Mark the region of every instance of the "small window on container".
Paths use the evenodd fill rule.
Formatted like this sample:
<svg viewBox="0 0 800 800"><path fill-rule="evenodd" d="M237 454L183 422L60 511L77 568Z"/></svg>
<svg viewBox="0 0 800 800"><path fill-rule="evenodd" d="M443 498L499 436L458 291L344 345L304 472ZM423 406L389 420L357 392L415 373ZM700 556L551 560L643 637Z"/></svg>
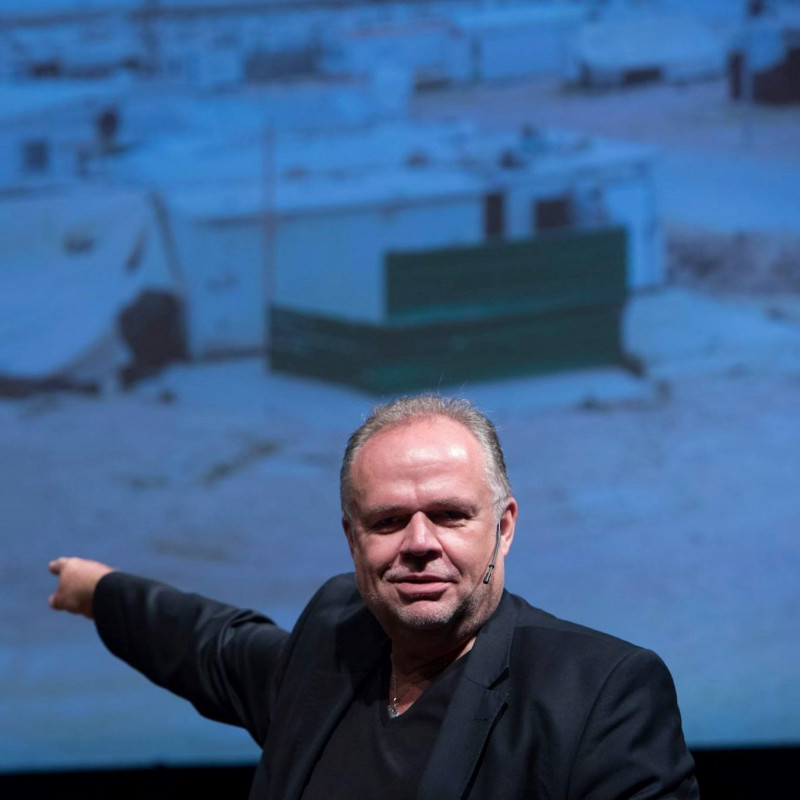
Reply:
<svg viewBox="0 0 800 800"><path fill-rule="evenodd" d="M23 143L22 148L22 152L23 168L25 172L32 173L45 173L49 168L49 150L46 140L28 140Z"/></svg>
<svg viewBox="0 0 800 800"><path fill-rule="evenodd" d="M533 205L533 232L571 227L574 223L572 204L570 197L562 196L535 201Z"/></svg>

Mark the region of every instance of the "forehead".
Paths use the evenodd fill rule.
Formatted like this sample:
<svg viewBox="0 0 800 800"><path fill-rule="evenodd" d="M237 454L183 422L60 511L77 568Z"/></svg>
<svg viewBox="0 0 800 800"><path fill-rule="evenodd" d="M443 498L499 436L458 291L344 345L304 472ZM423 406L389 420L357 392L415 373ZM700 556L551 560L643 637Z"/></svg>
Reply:
<svg viewBox="0 0 800 800"><path fill-rule="evenodd" d="M435 416L418 419L385 429L373 435L357 453L352 464L351 481L354 494L362 496L377 489L410 484L418 487L457 481L466 484L487 486L482 447L472 432L460 423L446 417Z"/></svg>
<svg viewBox="0 0 800 800"><path fill-rule="evenodd" d="M435 415L412 419L380 430L368 439L361 448L355 459L365 454L369 456L390 454L399 455L411 451L415 452L426 447L443 446L454 451L461 449L469 459L483 460L479 442L472 432L461 423L448 417Z"/></svg>

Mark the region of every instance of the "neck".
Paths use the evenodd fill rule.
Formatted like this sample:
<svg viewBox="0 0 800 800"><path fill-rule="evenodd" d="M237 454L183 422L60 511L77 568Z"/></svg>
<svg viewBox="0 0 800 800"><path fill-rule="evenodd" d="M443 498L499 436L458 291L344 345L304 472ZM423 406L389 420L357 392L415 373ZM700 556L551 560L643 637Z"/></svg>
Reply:
<svg viewBox="0 0 800 800"><path fill-rule="evenodd" d="M392 667L398 679L410 680L425 679L431 680L451 663L469 651L474 644L475 635L464 642L452 643L435 648L430 646L431 642L420 642L418 638L414 643L402 641L400 637L392 640Z"/></svg>
<svg viewBox="0 0 800 800"><path fill-rule="evenodd" d="M411 628L403 624L384 625L384 629L391 641L394 668L408 674L412 674L419 670L425 670L430 666L442 663L442 669L471 649L479 631L495 611L500 601L500 596L489 598L482 609L477 609L468 615L459 615L447 625L424 628Z"/></svg>
<svg viewBox="0 0 800 800"><path fill-rule="evenodd" d="M388 709L390 717L397 717L413 705L423 692L447 666L470 650L476 637L472 637L467 643L433 656L429 650L422 651L417 649L410 653L407 649L395 649L394 642L391 657L391 670L388 697Z"/></svg>

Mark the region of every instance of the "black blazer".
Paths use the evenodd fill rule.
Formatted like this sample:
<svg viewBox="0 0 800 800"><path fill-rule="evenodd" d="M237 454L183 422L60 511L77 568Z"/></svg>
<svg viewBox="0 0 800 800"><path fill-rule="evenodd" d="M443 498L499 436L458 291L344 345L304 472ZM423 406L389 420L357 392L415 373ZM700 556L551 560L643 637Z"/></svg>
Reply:
<svg viewBox="0 0 800 800"><path fill-rule="evenodd" d="M417 800L696 800L699 796L691 757L685 745L673 682L663 662L653 653L607 635L558 619L506 591L496 612L479 633L456 689L418 790ZM263 749L250 796L252 800L298 800L322 748L363 681L389 651L388 638L361 601L352 575L339 576L326 583L311 600L290 635L256 612L245 611L117 571L103 578L96 589L94 612L99 633L110 650L162 686L191 701L204 716L245 727Z"/></svg>

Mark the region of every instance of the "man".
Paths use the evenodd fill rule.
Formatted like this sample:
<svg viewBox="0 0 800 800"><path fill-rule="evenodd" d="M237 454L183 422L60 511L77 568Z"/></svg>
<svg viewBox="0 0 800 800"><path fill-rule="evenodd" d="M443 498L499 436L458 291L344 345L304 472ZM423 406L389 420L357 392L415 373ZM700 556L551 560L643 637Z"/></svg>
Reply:
<svg viewBox="0 0 800 800"><path fill-rule="evenodd" d="M355 566L355 576L337 576L319 590L289 635L255 612L243 611L80 559L58 559L49 565L60 581L50 605L93 617L107 647L158 683L190 700L205 716L246 727L263 749L250 798L321 800L497 798L501 800L682 800L699 797L691 759L685 744L673 684L664 664L654 654L596 631L561 621L503 590L504 562L512 542L518 513L494 425L466 402L427 395L397 400L378 409L350 438L341 469L343 525Z"/></svg>

